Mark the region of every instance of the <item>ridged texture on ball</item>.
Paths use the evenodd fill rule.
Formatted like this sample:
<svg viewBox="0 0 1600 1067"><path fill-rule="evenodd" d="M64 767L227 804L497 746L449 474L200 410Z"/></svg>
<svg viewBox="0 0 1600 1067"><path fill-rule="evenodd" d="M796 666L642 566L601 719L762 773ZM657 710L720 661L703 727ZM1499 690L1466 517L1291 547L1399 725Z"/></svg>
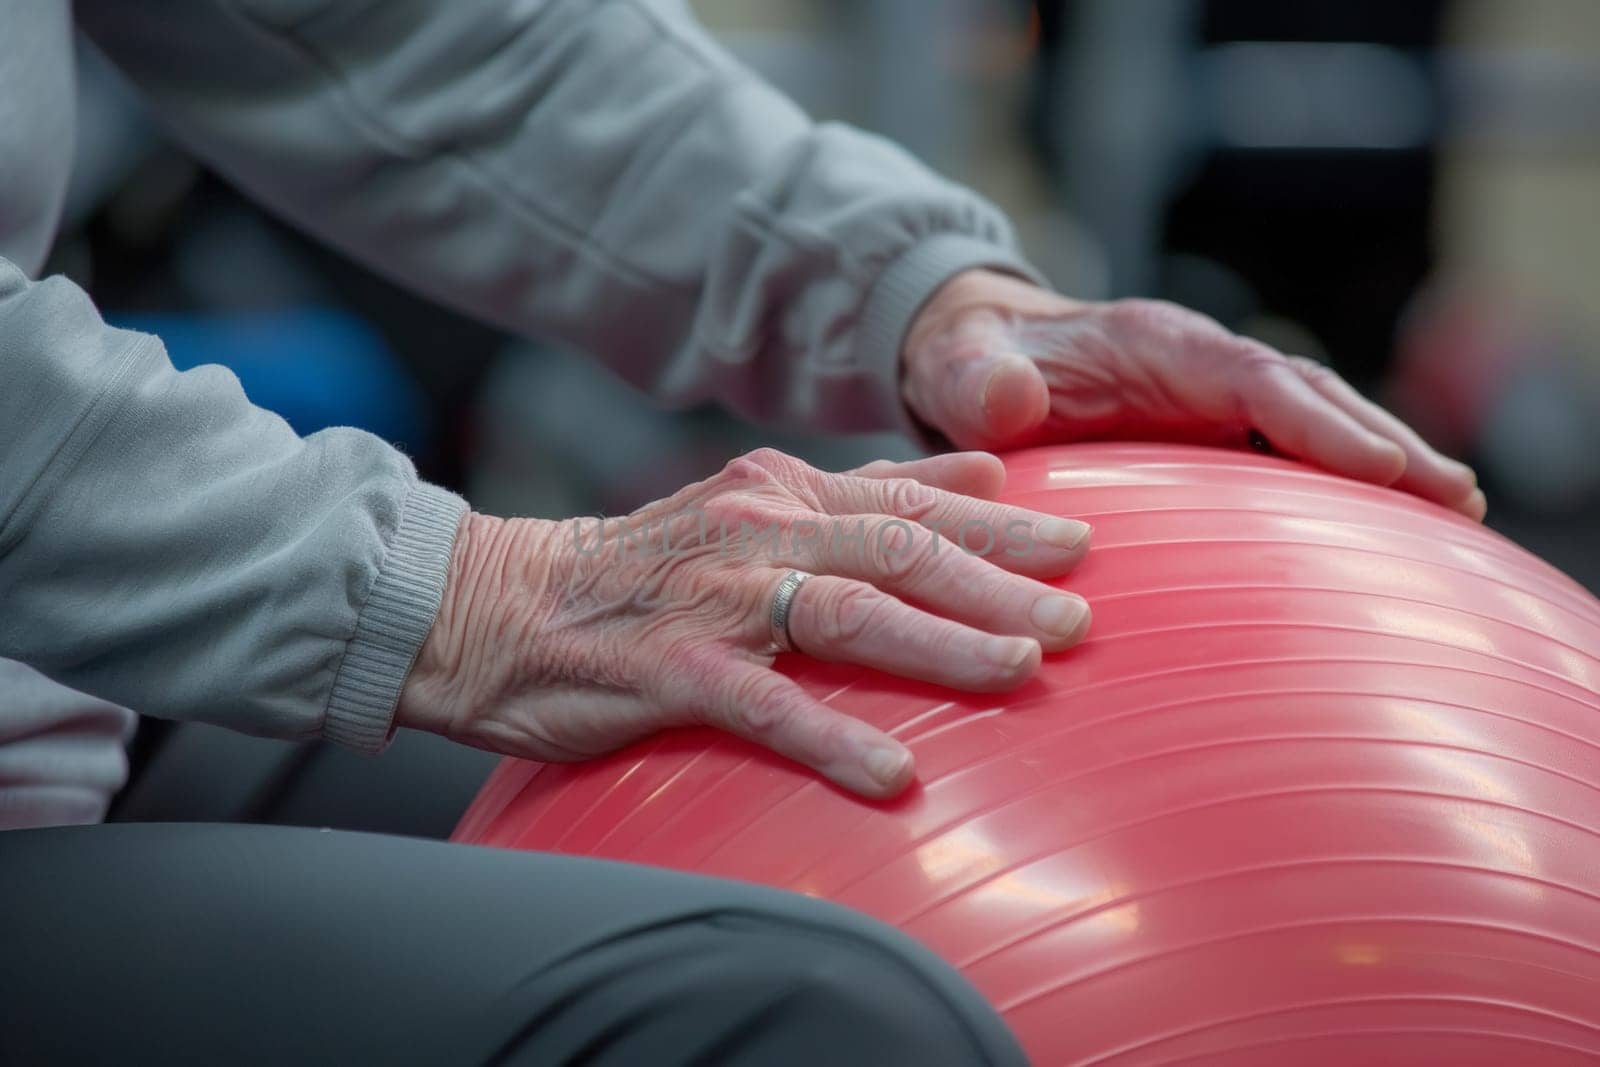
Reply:
<svg viewBox="0 0 1600 1067"><path fill-rule="evenodd" d="M1093 604L1094 630L1082 648L1047 659L1036 680L1010 695L972 696L791 656L782 666L813 693L902 737L917 754L920 786L892 804L868 806L752 747L698 730L653 740L604 761L572 766L501 765L459 828L457 840L622 859L762 882L836 900L902 927L958 965L1006 1016L1037 1063L1544 1064L1594 1062L1600 1043L1600 603L1573 581L1496 534L1401 493L1342 480L1274 458L1185 447L1106 445L1040 449L1010 456L1006 501L1093 522L1093 551L1065 584Z"/></svg>

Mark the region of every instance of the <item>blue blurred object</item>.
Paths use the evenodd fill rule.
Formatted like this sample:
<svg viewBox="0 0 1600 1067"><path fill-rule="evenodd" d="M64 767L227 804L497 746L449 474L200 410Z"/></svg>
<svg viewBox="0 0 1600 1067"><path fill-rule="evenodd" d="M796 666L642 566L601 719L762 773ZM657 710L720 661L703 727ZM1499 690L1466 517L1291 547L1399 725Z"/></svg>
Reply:
<svg viewBox="0 0 1600 1067"><path fill-rule="evenodd" d="M207 363L224 365L236 374L252 403L281 415L302 436L332 426L356 426L400 445L413 455L426 450L431 438L427 406L420 388L381 337L363 321L335 308L301 307L280 310L197 314L170 312L109 315L110 324L160 336L174 365L183 371Z"/></svg>

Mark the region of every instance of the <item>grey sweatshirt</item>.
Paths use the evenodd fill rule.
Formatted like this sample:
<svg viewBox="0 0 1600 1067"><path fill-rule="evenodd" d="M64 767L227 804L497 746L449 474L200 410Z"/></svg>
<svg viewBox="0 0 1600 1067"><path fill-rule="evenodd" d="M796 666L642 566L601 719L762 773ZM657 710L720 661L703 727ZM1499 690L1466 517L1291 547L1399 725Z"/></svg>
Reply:
<svg viewBox="0 0 1600 1067"><path fill-rule="evenodd" d="M674 0L79 0L20 0L0 5L0 652L92 697L69 693L19 667L0 672L0 826L91 819L121 776L118 750L128 717L107 703L284 738L328 738L374 752L388 739L400 685L435 616L463 501L418 479L407 458L374 436L346 428L298 438L279 417L249 405L232 374L215 366L177 373L157 338L106 327L87 296L65 279L33 280L49 248L70 169L73 20L121 68L184 145L270 209L417 291L514 331L580 348L669 405L713 399L760 421L839 431L910 428L896 388L899 341L922 301L952 273L982 265L1030 274L999 211L881 140L841 125L816 124L721 51ZM17 745L64 733L76 740L34 760Z"/></svg>

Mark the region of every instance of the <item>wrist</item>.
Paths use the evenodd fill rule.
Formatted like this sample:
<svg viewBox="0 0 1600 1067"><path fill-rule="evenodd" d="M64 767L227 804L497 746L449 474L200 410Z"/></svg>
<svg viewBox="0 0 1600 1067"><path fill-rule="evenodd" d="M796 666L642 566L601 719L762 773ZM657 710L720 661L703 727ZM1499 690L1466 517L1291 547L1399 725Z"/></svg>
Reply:
<svg viewBox="0 0 1600 1067"><path fill-rule="evenodd" d="M980 312L1019 316L1034 315L1057 318L1083 312L1091 305L1059 294L1027 277L999 269L986 267L963 271L953 276L935 290L907 329L901 356L903 363L925 346L932 337L956 327L967 316Z"/></svg>
<svg viewBox="0 0 1600 1067"><path fill-rule="evenodd" d="M511 519L471 512L464 519L451 556L439 612L403 685L395 716L396 725L453 736L485 695L482 691L499 686L499 672L521 669L512 662L536 649L533 639L555 565L557 523L546 520Z"/></svg>
<svg viewBox="0 0 1600 1067"><path fill-rule="evenodd" d="M931 335L946 327L964 311L992 303L993 283L1000 280L1014 280L1007 276L984 267L960 271L936 288L911 322L905 336L901 353L902 361L924 344Z"/></svg>
<svg viewBox="0 0 1600 1067"><path fill-rule="evenodd" d="M435 619L443 593L449 561L467 509L465 502L447 491L420 481L412 485L401 507L398 522L385 543L382 560L362 602L327 699L322 725L322 737L367 753L381 751L394 732L397 704L404 681Z"/></svg>

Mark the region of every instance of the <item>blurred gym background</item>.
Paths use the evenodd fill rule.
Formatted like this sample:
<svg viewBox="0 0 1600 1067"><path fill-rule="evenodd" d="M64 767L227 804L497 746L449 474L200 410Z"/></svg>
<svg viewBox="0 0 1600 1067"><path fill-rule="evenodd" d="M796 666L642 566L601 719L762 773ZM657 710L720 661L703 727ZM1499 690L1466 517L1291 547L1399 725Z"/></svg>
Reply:
<svg viewBox="0 0 1600 1067"><path fill-rule="evenodd" d="M1080 297L1158 296L1184 303L1282 349L1322 358L1481 473L1495 527L1600 591L1600 229L1600 3L1583 0L698 0L691 5L733 51L820 117L841 119L889 136L1009 211L1032 258L1061 290ZM111 320L161 334L178 364L230 364L256 402L280 412L304 433L333 423L364 426L403 446L430 478L462 490L478 508L510 515L616 514L673 491L756 444L774 444L833 468L911 451L894 437L815 440L757 430L714 410L660 413L583 358L494 332L413 297L275 222L167 143L104 62L86 46L81 59L78 173L53 263L93 293ZM321 746L290 747L198 727L145 726L134 748L136 778L115 809L118 818L217 818L334 825L445 835L493 760L425 737L406 739L377 761Z"/></svg>

